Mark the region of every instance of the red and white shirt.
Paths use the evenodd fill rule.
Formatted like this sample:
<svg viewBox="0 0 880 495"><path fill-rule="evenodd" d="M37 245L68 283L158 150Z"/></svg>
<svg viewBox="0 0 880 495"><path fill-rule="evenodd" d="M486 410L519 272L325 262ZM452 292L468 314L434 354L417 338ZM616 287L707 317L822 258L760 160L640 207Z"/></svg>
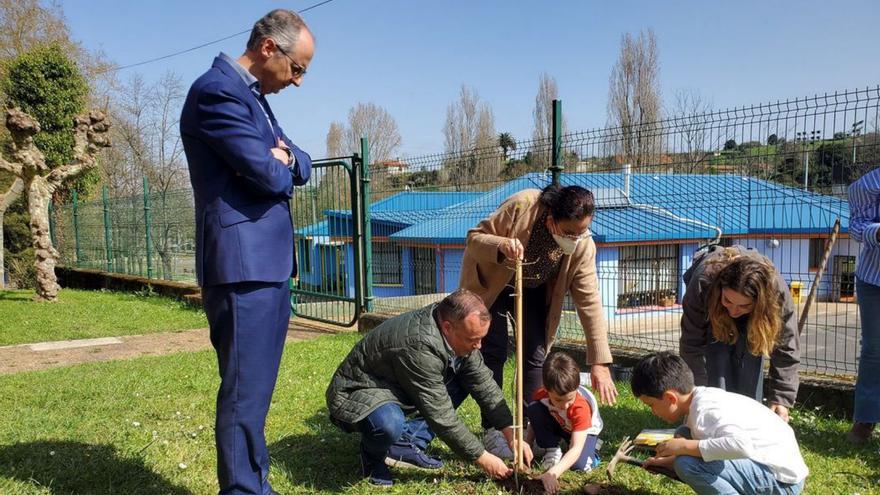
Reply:
<svg viewBox="0 0 880 495"><path fill-rule="evenodd" d="M542 387L537 390L533 396L533 400L539 401L547 408L551 415L565 432L570 433L574 431L578 431L589 430L593 424L593 409L589 401L580 393L576 394L576 398L572 404L567 410L560 409L552 405L547 391Z"/></svg>

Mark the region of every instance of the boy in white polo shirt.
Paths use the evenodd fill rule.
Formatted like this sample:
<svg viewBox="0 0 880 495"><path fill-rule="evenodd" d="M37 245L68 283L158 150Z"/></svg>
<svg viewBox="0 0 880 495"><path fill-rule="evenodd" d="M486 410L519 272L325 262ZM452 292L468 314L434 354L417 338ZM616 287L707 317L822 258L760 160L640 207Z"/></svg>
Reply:
<svg viewBox="0 0 880 495"><path fill-rule="evenodd" d="M653 465L673 468L680 479L700 494L765 494L796 495L801 493L808 472L791 427L770 410L751 398L712 387L694 387L693 374L682 358L670 352L661 352L646 356L635 367L631 382L632 393L652 409L653 414L670 423L676 423L685 418L683 435L658 445L656 457L648 458L645 468Z"/></svg>

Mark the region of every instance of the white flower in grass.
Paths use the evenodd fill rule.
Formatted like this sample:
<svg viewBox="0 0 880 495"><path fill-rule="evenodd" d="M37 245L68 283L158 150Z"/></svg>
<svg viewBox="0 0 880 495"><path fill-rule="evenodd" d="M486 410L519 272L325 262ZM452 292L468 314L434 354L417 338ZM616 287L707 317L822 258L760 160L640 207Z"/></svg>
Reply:
<svg viewBox="0 0 880 495"><path fill-rule="evenodd" d="M137 421L133 421L132 424L132 426L136 427L140 427L141 425L141 423Z"/></svg>
<svg viewBox="0 0 880 495"><path fill-rule="evenodd" d="M179 468L179 469L183 470L187 469L187 464L181 462L178 466Z"/></svg>
<svg viewBox="0 0 880 495"><path fill-rule="evenodd" d="M51 456L55 456L56 452L53 450L54 451L50 451L49 454Z"/></svg>

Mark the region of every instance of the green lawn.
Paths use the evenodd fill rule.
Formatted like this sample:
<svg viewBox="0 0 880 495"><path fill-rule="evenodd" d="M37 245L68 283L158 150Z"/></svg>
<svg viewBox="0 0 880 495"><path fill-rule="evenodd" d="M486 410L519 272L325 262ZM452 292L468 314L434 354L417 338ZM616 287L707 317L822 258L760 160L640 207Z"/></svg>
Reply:
<svg viewBox="0 0 880 495"><path fill-rule="evenodd" d="M218 383L215 357L211 351L87 365L0 377L0 453L0 494L108 493L131 494L216 494L215 461L212 427L215 389ZM485 480L477 469L457 462L441 442L436 442L436 450L448 464L437 473L396 473L398 483L387 492L371 488L358 476L357 437L340 432L327 421L323 392L332 373L359 336L345 333L287 345L266 434L273 460L272 484L281 493L337 493L450 494L499 494L496 484ZM880 454L876 443L870 448L854 449L844 441L847 424L809 411L793 411L794 421L811 472L806 493L820 494L879 493L875 487L880 483ZM606 462L623 435L631 435L646 427L663 427L622 385L619 405L602 409L606 424L602 454ZM619 467L618 484L635 494L687 494L679 484L652 476L628 465ZM585 481L604 481L604 470L587 474L566 473L567 493L577 493ZM476 430L480 421L475 404L469 399L460 412L469 426Z"/></svg>
<svg viewBox="0 0 880 495"><path fill-rule="evenodd" d="M0 345L140 334L208 327L204 312L193 309L178 301L165 297L103 291L90 291L63 289L56 303L37 303L32 301L33 291L0 291Z"/></svg>

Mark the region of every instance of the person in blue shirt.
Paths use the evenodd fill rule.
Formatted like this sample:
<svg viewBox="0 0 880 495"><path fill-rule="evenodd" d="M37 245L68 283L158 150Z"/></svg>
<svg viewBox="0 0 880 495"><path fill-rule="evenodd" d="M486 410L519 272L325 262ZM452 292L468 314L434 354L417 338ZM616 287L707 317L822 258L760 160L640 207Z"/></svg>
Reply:
<svg viewBox="0 0 880 495"><path fill-rule="evenodd" d="M314 52L314 37L297 13L277 8L256 22L244 53L235 59L223 53L214 60L211 68L191 85L182 110L180 128L194 194L196 221L196 271L210 328L210 337L217 354L221 381L217 397L215 431L220 494L274 494L269 482L269 458L264 435L265 422L274 389L290 317L289 279L297 273L289 202L294 186L306 184L311 174L311 158L296 146L281 128L265 96L301 84Z"/></svg>
<svg viewBox="0 0 880 495"><path fill-rule="evenodd" d="M863 176L849 187L850 218L849 235L862 245L856 268L856 292L861 318L861 349L855 393L855 406L853 418L853 425L848 435L849 440L856 445L866 444L872 437L876 424L880 419L880 168L876 168Z"/></svg>

